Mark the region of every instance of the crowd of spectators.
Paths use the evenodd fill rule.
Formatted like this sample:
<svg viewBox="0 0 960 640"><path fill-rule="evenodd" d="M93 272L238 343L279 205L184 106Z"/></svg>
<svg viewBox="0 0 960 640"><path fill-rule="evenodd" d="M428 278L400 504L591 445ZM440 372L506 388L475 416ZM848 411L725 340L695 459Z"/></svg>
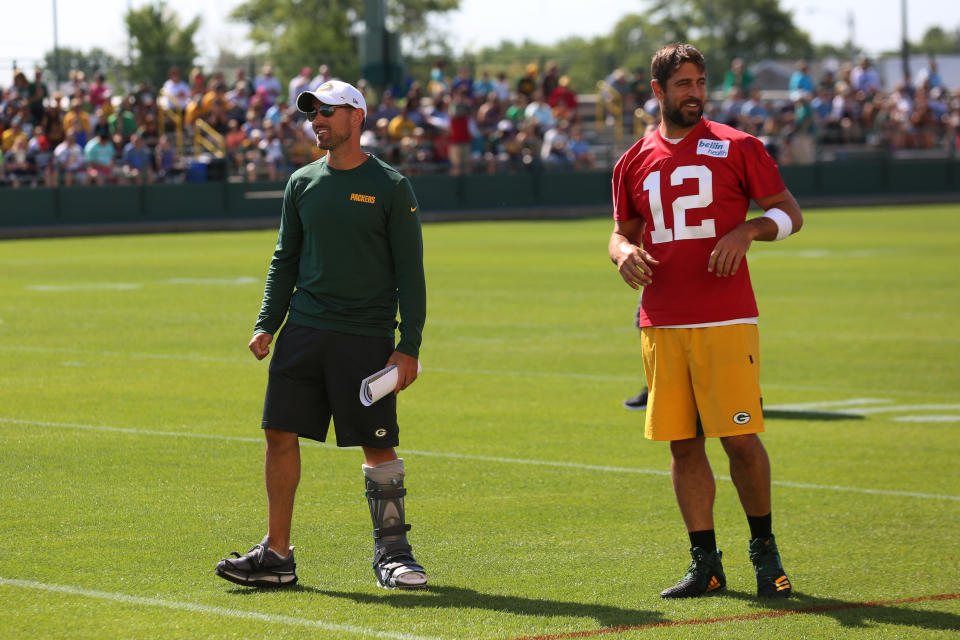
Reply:
<svg viewBox="0 0 960 640"><path fill-rule="evenodd" d="M172 182L208 179L219 166L221 174L244 180L281 179L297 168L320 157L309 122L294 107L297 94L334 77L329 67L306 68L287 82L280 81L269 64L251 80L241 68L228 78L220 71L208 75L196 67L185 76L174 67L159 90L145 82L127 91L114 91L100 72L91 79L72 71L67 82L51 91L38 67L31 78L16 70L12 86L0 89L0 184L35 185ZM528 64L519 78L484 70L476 78L467 66L449 74L444 61L435 63L425 83L414 80L377 94L362 79L356 84L366 95L369 108L361 144L408 174L590 169L596 165L597 122L584 123L577 94L556 64ZM960 125L960 90L947 91L933 61L913 83L908 77L891 92L882 92L878 74L867 59L812 78L805 62L798 62L785 98L758 91L749 68L737 58L726 72L721 92L706 105L705 117L738 127L762 138L781 164L814 162L817 148L845 144L887 149L923 149L956 142ZM620 98L627 128L637 113L642 122L655 123L660 116L644 69L631 75L616 69L604 82ZM194 145L196 133L212 143L207 149Z"/></svg>
<svg viewBox="0 0 960 640"><path fill-rule="evenodd" d="M314 72L308 67L286 83L277 78L269 64L251 81L241 68L229 79L220 71L207 75L195 68L185 77L174 67L158 91L145 82L127 92L114 93L101 72L90 81L81 72L71 72L68 83L51 92L38 68L32 81L22 71L15 72L13 86L0 90L1 178L14 186L35 185L173 182L206 179L212 166L223 166L224 172L244 180L281 179L297 168L322 156L308 121L293 106L300 91L315 88L333 76L325 64ZM446 75L444 62L437 62L426 85L412 80L401 89L388 89L377 95L363 79L356 84L366 94L369 108L362 139L363 146L411 174L512 171L542 168L573 169L594 167L595 160L580 125L577 96L555 65L547 65L542 74L536 64L528 65L522 77L511 82L504 73L484 73L475 80L464 67L452 79ZM195 133L210 141L213 146L196 146Z"/></svg>
<svg viewBox="0 0 960 640"><path fill-rule="evenodd" d="M836 69L827 65L816 79L810 74L808 61L797 61L786 90L761 91L752 72L742 59L736 57L725 72L722 83L705 105L704 116L711 120L725 123L759 137L780 164L811 164L821 152L833 150L870 150L884 153L907 150L960 149L960 86L950 91L939 74L935 60L931 58L914 82L907 76L889 92L883 91L879 74L869 58L862 58L856 63L843 63ZM623 70L618 70L604 81L624 98L625 109L628 113L637 107L648 124L659 119L659 104L650 93L643 69L631 83Z"/></svg>
<svg viewBox="0 0 960 640"><path fill-rule="evenodd" d="M855 64L845 62L836 69L828 66L814 79L805 60L797 61L790 79L786 97L778 100L765 99L755 86L753 77L740 60L734 60L725 76L721 100L710 105L706 116L724 122L762 138L781 164L808 164L814 162L817 151L841 148L860 148L885 152L958 148L960 129L960 88L949 91L938 72L935 60L931 59L914 81L908 76L894 85L892 91L883 92L880 76L870 60L864 57Z"/></svg>

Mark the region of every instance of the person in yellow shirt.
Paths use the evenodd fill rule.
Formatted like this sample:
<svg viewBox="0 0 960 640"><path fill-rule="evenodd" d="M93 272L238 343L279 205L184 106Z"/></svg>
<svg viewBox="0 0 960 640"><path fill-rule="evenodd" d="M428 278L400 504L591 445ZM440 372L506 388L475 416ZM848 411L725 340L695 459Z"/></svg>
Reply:
<svg viewBox="0 0 960 640"><path fill-rule="evenodd" d="M5 153L11 150L17 142L18 140L22 140L24 147L29 140L20 123L15 123L3 131L2 136L2 151Z"/></svg>
<svg viewBox="0 0 960 640"><path fill-rule="evenodd" d="M392 141L398 141L406 137L411 135L418 124L415 118L420 115L416 111L416 106L409 101L397 116L391 119L388 125L388 134Z"/></svg>
<svg viewBox="0 0 960 640"><path fill-rule="evenodd" d="M91 124L89 115L82 109L82 101L78 98L72 98L70 104L70 110L64 116L63 121L64 131L70 131L77 124L85 133L89 137L91 130Z"/></svg>

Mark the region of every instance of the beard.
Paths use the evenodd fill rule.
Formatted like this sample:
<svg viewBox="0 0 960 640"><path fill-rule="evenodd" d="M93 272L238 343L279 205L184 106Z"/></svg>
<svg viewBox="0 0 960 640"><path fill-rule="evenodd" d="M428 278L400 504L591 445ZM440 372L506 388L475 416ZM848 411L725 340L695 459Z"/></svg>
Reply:
<svg viewBox="0 0 960 640"><path fill-rule="evenodd" d="M697 124L703 115L704 106L702 102L698 106L695 115L688 115L682 104L675 107L664 100L663 109L663 117L678 127L683 128L691 127Z"/></svg>
<svg viewBox="0 0 960 640"><path fill-rule="evenodd" d="M352 132L348 131L345 133L341 132L339 133L330 128L323 140L316 136L317 146L319 149L329 151L335 149L346 141L350 139Z"/></svg>

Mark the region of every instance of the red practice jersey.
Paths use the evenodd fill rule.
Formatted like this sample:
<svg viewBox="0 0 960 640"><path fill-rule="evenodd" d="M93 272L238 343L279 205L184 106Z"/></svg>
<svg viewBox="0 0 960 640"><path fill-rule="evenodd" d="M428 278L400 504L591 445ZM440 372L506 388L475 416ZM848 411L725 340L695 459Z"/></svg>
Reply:
<svg viewBox="0 0 960 640"><path fill-rule="evenodd" d="M770 196L786 190L777 165L757 138L728 126L701 119L700 123L680 143L672 144L661 136L659 129L635 143L618 161L613 170L614 219L622 221L640 217L645 221L642 245L660 264L653 267L652 283L644 288L637 316L638 327L714 323L758 316L757 307L745 259L734 276L718 277L707 271L709 257L719 239L744 221L752 199Z"/></svg>

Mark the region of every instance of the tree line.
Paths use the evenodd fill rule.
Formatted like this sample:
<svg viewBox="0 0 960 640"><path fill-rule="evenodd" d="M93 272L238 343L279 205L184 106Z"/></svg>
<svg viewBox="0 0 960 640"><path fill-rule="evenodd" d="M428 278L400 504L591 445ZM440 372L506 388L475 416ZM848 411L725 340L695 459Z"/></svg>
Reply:
<svg viewBox="0 0 960 640"><path fill-rule="evenodd" d="M795 25L791 12L780 7L780 0L647 0L643 12L624 15L608 34L589 38L570 37L551 43L501 41L498 45L456 55L446 36L429 28L431 17L459 9L459 0L389 0L386 5L388 27L400 36L407 76L424 80L437 59L445 59L452 74L463 64L476 73L481 69L501 70L516 78L528 62L555 62L578 92L592 91L597 80L606 77L614 68L647 69L652 53L666 42L683 41L697 45L707 57L711 83L716 83L733 58L748 60L847 57L861 53L854 43L813 44L810 35ZM354 79L362 75L358 51L365 11L373 0L246 0L233 10L228 19L247 25L254 57L238 55L235 51L221 51L215 68L236 68L256 61L272 63L279 78L292 78L304 66L329 65L339 78ZM127 11L124 18L130 44L130 59L123 62L99 47L86 51L64 48L46 53L45 65L59 80L65 80L67 70L76 69L90 76L99 71L107 73L113 82L133 84L148 80L156 89L165 81L169 67L178 65L185 72L195 65L199 56L196 43L201 17L185 22L162 0ZM919 42L909 44L913 53L939 54L960 53L960 25L952 29L940 25L929 28Z"/></svg>

